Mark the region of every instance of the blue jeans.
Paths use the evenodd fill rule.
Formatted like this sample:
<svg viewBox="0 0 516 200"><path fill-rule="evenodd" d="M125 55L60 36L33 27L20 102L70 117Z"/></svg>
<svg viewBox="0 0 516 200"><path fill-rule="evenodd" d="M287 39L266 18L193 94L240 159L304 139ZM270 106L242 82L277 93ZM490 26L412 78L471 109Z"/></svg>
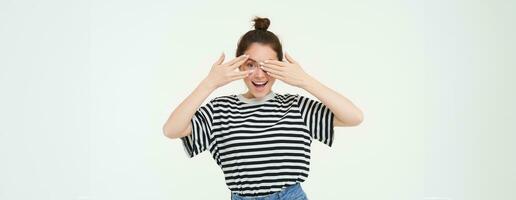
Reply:
<svg viewBox="0 0 516 200"><path fill-rule="evenodd" d="M231 200L308 200L308 199L299 182L295 184L287 187L282 189L282 190L265 196L255 197L244 197L232 192L231 195Z"/></svg>

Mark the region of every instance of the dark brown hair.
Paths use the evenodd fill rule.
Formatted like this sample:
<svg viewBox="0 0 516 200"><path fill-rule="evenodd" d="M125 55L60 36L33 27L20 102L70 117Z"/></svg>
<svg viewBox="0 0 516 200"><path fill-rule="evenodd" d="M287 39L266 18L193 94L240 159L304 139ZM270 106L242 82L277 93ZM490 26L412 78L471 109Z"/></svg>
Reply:
<svg viewBox="0 0 516 200"><path fill-rule="evenodd" d="M255 17L253 20L255 29L251 30L246 33L239 39L236 52L236 57L243 55L243 54L251 44L256 42L261 44L268 45L276 52L278 60L282 61L283 55L282 46L277 36L273 33L267 30L270 24L270 20L267 18Z"/></svg>

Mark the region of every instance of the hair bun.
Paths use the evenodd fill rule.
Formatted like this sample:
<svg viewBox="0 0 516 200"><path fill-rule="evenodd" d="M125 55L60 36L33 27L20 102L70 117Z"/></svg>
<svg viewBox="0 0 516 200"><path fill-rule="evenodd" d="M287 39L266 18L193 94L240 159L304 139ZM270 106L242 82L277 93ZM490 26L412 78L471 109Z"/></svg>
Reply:
<svg viewBox="0 0 516 200"><path fill-rule="evenodd" d="M253 21L254 21L254 24L255 30L267 30L270 24L270 20L267 18L265 18L255 17Z"/></svg>

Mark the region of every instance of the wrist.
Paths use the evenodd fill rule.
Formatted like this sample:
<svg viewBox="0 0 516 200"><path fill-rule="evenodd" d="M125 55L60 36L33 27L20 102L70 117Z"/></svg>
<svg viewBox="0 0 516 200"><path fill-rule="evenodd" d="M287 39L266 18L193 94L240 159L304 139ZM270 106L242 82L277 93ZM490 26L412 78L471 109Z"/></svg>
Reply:
<svg viewBox="0 0 516 200"><path fill-rule="evenodd" d="M309 90L315 87L319 83L316 79L309 75L308 74L306 79L305 77L305 80L301 86L301 88L308 91Z"/></svg>
<svg viewBox="0 0 516 200"><path fill-rule="evenodd" d="M206 78L203 79L199 85L199 87L209 90L210 92L213 91L218 88L216 84L214 84L214 82L209 80L207 76Z"/></svg>

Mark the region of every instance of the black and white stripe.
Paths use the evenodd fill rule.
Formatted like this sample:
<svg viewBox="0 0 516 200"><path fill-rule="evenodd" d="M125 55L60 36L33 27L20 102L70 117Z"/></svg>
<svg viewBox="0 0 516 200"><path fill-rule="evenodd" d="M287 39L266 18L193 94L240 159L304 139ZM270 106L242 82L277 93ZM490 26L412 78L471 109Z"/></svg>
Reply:
<svg viewBox="0 0 516 200"><path fill-rule="evenodd" d="M271 194L297 182L303 182L308 176L310 160L310 146L313 138L331 147L334 139L333 121L334 115L325 105L320 102L301 95L271 93L271 98L258 103L245 102L236 95L221 96L213 99L198 109L191 121L192 127L192 134L181 138L187 155L192 157L206 150L210 151L214 159L221 168L225 176L226 183L230 190L243 196L251 196L255 197Z"/></svg>

